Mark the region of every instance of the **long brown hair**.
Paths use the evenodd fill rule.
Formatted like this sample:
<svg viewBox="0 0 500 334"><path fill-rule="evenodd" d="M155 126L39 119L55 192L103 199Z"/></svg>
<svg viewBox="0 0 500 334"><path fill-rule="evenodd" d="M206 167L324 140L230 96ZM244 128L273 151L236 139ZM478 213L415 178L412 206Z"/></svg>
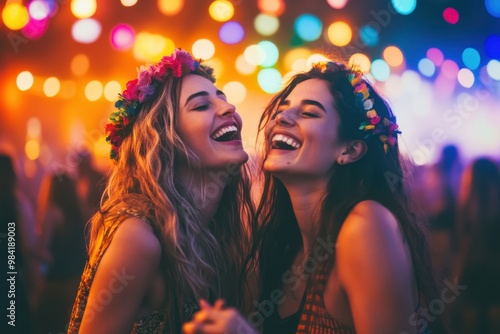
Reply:
<svg viewBox="0 0 500 334"><path fill-rule="evenodd" d="M248 253L249 237L248 224L252 219L249 179L246 167L242 166L229 175L229 179L223 190L221 201L212 223L207 226L199 223L199 203L190 196L179 181L177 168L181 159L195 169L199 164L197 157L183 142L176 129L176 123L183 77L177 78L168 74L150 99L143 104L131 132L121 143L118 159L110 173L108 183L102 199L100 209L91 220L90 251L96 247L97 237L101 230L121 222L132 211L148 219L163 246L163 262L167 292L167 316L172 334L178 332L181 323L188 320L183 318L184 301L190 299L196 301L200 298L212 299L223 297L230 303L237 304L240 300L238 284L224 282L236 281L241 268L244 254ZM190 73L212 80L212 68L200 65ZM211 181L205 179L205 187Z"/></svg>
<svg viewBox="0 0 500 334"><path fill-rule="evenodd" d="M265 109L258 126L261 132L271 119L278 106L299 83L315 78L328 82L340 119L338 130L339 141L365 140L368 152L358 161L345 165L335 164L331 167L329 180L320 206L320 216L317 236L329 236L334 244L344 221L349 213L357 203L369 199L377 201L389 209L399 221L410 249L419 293L428 302L436 297L434 281L426 239L426 231L409 199L407 185L408 177L396 142L385 154L383 144L377 136L365 138L366 133L359 130L360 124L366 120L365 112L356 106L354 89L348 77L356 71L340 63L331 62L326 70L321 66L315 66L307 72L296 74L281 91L277 93ZM283 273L290 268L302 244L301 236L288 192L282 182L267 171L263 170L263 196L257 208L257 216L261 225L256 237L253 249L247 261L258 269L262 283L260 299L268 299L272 290L281 287ZM391 109L381 96L367 83L374 99L374 108L380 117L396 121ZM263 154L262 164L266 158L266 149ZM333 252L332 259L336 258Z"/></svg>

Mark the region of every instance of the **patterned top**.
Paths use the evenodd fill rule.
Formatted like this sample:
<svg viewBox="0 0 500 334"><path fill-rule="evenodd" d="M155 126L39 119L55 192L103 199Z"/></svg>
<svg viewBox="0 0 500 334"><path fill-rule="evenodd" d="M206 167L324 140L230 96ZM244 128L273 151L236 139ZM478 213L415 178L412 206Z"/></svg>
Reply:
<svg viewBox="0 0 500 334"><path fill-rule="evenodd" d="M68 334L78 334L85 311L90 312L94 310L86 310L86 307L90 291L98 266L104 254L111 242L116 231L120 224L113 224L113 226L105 231L102 242L98 251L96 259L93 265L87 262L82 275L77 295L72 311L68 330ZM131 333L137 334L164 333L168 333L168 325L166 319L165 305L160 308L152 312L134 324ZM196 306L188 305L184 305L184 314L189 313L191 317L196 310ZM149 224L148 220L144 217L139 215L134 211L128 210L125 212L129 215L135 216L143 220Z"/></svg>
<svg viewBox="0 0 500 334"><path fill-rule="evenodd" d="M329 314L325 306L323 298L325 288L330 272L329 265L320 265L310 282L306 291L306 299L299 324L297 328L296 334L356 334L354 327L344 325ZM422 309L419 304L415 312L418 326L417 332L421 334L431 334L430 329L428 328L426 319L421 314Z"/></svg>

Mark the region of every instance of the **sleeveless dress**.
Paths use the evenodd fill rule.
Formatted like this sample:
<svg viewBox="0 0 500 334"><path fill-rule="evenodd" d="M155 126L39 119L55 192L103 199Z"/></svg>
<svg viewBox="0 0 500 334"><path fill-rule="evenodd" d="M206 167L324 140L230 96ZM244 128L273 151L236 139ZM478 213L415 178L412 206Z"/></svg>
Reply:
<svg viewBox="0 0 500 334"><path fill-rule="evenodd" d="M276 308L264 324L264 333L281 334L356 334L355 327L345 325L330 315L327 310L324 303L323 297L330 270L329 266L321 264L311 279L308 284L298 311L287 317L281 318ZM421 313L422 310L419 303L415 311L418 334L430 334L431 332L427 326L427 322Z"/></svg>
<svg viewBox="0 0 500 334"><path fill-rule="evenodd" d="M80 328L87 303L91 287L99 264L105 252L109 246L117 229L120 224L113 224L113 226L105 231L102 242L98 251L94 264L90 265L88 260L82 275L75 302L72 311L67 334L77 334ZM131 333L138 334L164 333L168 333L169 329L169 325L166 318L165 305L143 317L140 321L134 323ZM183 313L189 320L198 309L197 304L191 301L187 301L184 305ZM137 217L150 224L147 218L139 215L135 211L127 210L126 214Z"/></svg>

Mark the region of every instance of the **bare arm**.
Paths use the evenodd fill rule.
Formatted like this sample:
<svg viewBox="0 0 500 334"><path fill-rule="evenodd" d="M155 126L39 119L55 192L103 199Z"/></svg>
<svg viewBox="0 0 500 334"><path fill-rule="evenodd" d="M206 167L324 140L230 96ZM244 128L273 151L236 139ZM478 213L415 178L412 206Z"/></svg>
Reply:
<svg viewBox="0 0 500 334"><path fill-rule="evenodd" d="M354 321L355 329L358 334L375 334L398 333L405 331L409 333L416 333L415 327L411 326L409 319L416 306L414 295L412 261L397 221L390 211L375 201L365 201L358 204L347 218L339 234L337 246L337 264L341 284L347 294Z"/></svg>
<svg viewBox="0 0 500 334"><path fill-rule="evenodd" d="M146 294L155 274L159 269L161 254L161 245L148 224L140 219L134 217L127 219L121 224L100 263L93 282L79 333L130 333L134 322L136 321Z"/></svg>

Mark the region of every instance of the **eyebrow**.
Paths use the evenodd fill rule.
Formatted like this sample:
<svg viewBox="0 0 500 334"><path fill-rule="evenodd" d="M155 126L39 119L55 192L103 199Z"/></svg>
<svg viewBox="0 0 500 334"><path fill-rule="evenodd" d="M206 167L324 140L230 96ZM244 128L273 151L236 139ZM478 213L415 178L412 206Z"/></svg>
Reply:
<svg viewBox="0 0 500 334"><path fill-rule="evenodd" d="M326 112L326 110L324 106L319 102L315 100L305 99L303 100L301 100L301 105L312 105L316 106L325 112ZM280 106L284 106L282 105L288 106L290 105L290 101L288 100L284 100L278 105Z"/></svg>
<svg viewBox="0 0 500 334"><path fill-rule="evenodd" d="M186 101L185 104L185 106L193 99L200 96L209 96L209 93L205 91L201 91L196 93L195 93L189 96ZM217 90L216 93L216 95L223 95L224 97L226 96L221 90Z"/></svg>

